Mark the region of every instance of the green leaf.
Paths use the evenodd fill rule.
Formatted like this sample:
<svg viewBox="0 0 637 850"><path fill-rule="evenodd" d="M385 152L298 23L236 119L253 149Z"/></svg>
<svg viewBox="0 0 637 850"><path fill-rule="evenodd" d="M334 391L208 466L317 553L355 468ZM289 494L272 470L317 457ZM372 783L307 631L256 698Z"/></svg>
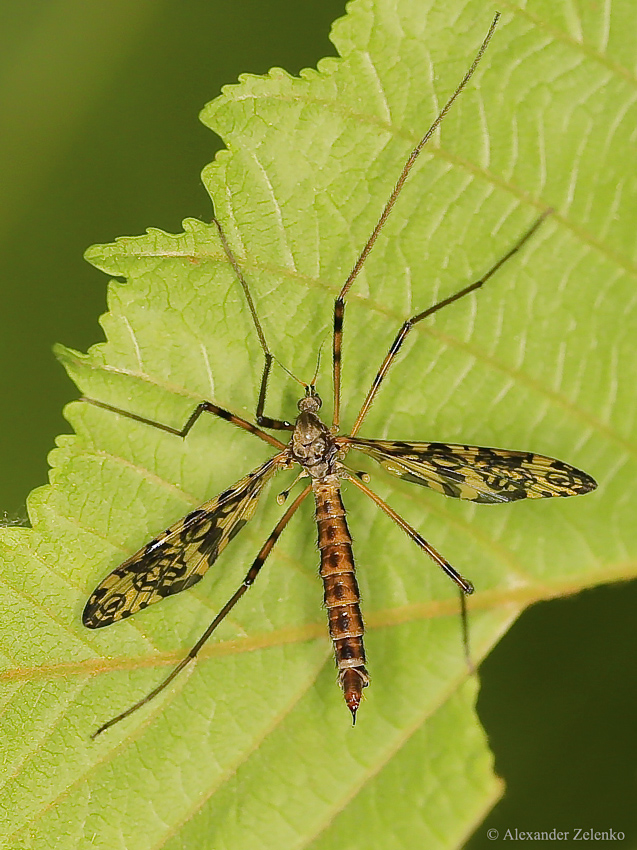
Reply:
<svg viewBox="0 0 637 850"><path fill-rule="evenodd" d="M90 732L150 690L194 642L237 585L280 514L271 485L256 515L198 587L108 629L90 633L79 622L83 604L99 580L157 532L255 467L269 451L261 442L213 417L200 420L186 441L80 402L67 410L76 437L61 437L51 457L51 482L28 500L32 528L3 530L2 655L4 846L14 848L343 848L458 847L501 793L473 707L475 688L462 659L455 589L363 495L345 485L368 632L367 645L372 682L353 730L337 687L321 599L311 505L306 502L285 532L260 578L192 668L154 702L92 743ZM401 321L483 274L548 206L556 211L535 236L478 294L450 307L413 332L365 424L364 436L440 440L523 449L554 455L595 475L601 486L589 497L490 507L459 503L390 478L361 457L376 490L476 584L470 617L474 657L482 658L526 604L636 573L635 480L635 221L634 85L629 4L591 7L536 1L523 8L510 4L476 76L423 154L348 300L345 326L342 422L346 431ZM214 204L249 281L268 340L279 361L307 381L331 327L333 299L362 248L409 152L463 76L490 23L493 8L478 1L355 0L332 34L341 58L325 60L296 79L275 68L266 78L247 76L204 109L203 119L228 146L203 173ZM83 355L62 348L58 353L84 394L179 428L203 397L250 418L256 403L263 360L246 305L212 225L189 219L178 236L155 231L90 250L89 261L126 282L112 281L103 325L108 341ZM268 404L269 415L294 416L298 385L276 368ZM330 417L330 361L325 346L318 383Z"/></svg>

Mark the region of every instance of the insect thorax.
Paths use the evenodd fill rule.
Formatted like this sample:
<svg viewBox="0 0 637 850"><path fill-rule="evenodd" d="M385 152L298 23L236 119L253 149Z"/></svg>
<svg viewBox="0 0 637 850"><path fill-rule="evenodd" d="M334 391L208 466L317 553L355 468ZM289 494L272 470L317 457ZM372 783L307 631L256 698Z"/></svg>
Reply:
<svg viewBox="0 0 637 850"><path fill-rule="evenodd" d="M328 475L336 473L336 456L339 450L329 429L322 421L317 413L321 405L321 399L315 392L312 386L306 389L306 396L298 402L300 413L296 421L289 447L291 458L302 466L312 478L321 479Z"/></svg>

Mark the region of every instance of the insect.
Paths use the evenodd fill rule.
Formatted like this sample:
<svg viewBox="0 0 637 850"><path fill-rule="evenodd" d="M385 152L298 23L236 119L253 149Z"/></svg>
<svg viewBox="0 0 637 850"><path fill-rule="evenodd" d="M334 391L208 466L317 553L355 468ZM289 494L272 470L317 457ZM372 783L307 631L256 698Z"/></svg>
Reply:
<svg viewBox="0 0 637 850"><path fill-rule="evenodd" d="M497 15L464 78L408 158L375 227L335 301L333 317L333 420L330 428L318 416L322 402L315 385L317 374L304 389L295 423L264 415L269 374L275 359L268 346L245 277L218 221L214 220L223 249L242 288L265 359L254 424L209 401L201 401L181 430L86 397L86 402L185 438L202 413L215 415L252 434L276 449L276 453L230 488L181 519L112 571L91 594L83 614L83 624L90 629L105 627L196 584L253 515L265 485L278 471L300 467L299 478L309 481L287 508L257 555L241 584L186 656L154 690L125 711L100 726L93 738L134 712L163 690L196 655L217 627L253 583L276 542L301 503L312 493L315 500L321 575L339 682L354 723L364 689L369 683L363 639L364 633L351 539L340 489L346 479L371 499L458 585L462 602L463 624L466 630L465 596L473 593L473 586L419 533L366 485L369 476L353 471L345 462L350 450L365 453L383 466L390 474L434 490L446 496L486 504L588 493L597 486L589 475L561 461L533 453L455 444L364 439L357 435L395 358L413 326L484 285L534 234L550 211L545 211L511 249L492 266L483 277L405 321L380 366L349 435L340 435L341 355L346 297L392 210L416 159L472 76L491 39L498 20ZM291 431L287 445L269 431ZM290 490L280 495L283 502Z"/></svg>

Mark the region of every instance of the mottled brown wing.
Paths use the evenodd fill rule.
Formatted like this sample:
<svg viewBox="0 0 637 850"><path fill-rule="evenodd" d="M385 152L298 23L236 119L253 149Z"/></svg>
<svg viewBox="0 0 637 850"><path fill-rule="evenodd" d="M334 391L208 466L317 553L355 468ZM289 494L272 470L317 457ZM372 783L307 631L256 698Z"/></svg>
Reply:
<svg viewBox="0 0 637 850"><path fill-rule="evenodd" d="M344 443L371 456L389 472L405 480L425 486L446 496L488 504L504 503L526 498L562 497L583 494L595 489L597 484L589 475L559 460L532 453L474 446L438 443L371 440L347 438Z"/></svg>
<svg viewBox="0 0 637 850"><path fill-rule="evenodd" d="M264 485L281 467L282 455L278 455L251 472L230 488L192 512L151 541L107 576L92 593L83 612L83 624L89 628L100 628L127 617L168 596L173 595L191 587L199 581L221 552L252 516Z"/></svg>

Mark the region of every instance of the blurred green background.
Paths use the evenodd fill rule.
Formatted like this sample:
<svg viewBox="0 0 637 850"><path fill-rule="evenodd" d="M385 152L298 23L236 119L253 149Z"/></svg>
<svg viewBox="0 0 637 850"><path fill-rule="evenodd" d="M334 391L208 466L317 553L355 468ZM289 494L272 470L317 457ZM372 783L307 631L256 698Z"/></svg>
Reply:
<svg viewBox="0 0 637 850"><path fill-rule="evenodd" d="M189 0L183 3L149 0L31 0L26 5L0 0L0 398L0 519L5 511L9 521L26 516L23 505L29 490L46 482L46 457L56 434L69 431L60 410L78 394L50 352L56 340L82 350L103 338L96 319L106 308L106 278L81 259L87 246L154 227L179 232L184 216L209 219L212 207L198 177L221 143L196 120L201 107L242 72L263 73L275 64L293 73L336 51L327 38L331 21L344 12L344 3L333 0L232 0ZM637 737L634 720L637 697L637 588L634 583L604 587L530 609L483 664L479 711L496 755L496 769L507 781L508 793L466 846L474 850L493 846L486 829L609 829L625 831L623 846L637 847Z"/></svg>

